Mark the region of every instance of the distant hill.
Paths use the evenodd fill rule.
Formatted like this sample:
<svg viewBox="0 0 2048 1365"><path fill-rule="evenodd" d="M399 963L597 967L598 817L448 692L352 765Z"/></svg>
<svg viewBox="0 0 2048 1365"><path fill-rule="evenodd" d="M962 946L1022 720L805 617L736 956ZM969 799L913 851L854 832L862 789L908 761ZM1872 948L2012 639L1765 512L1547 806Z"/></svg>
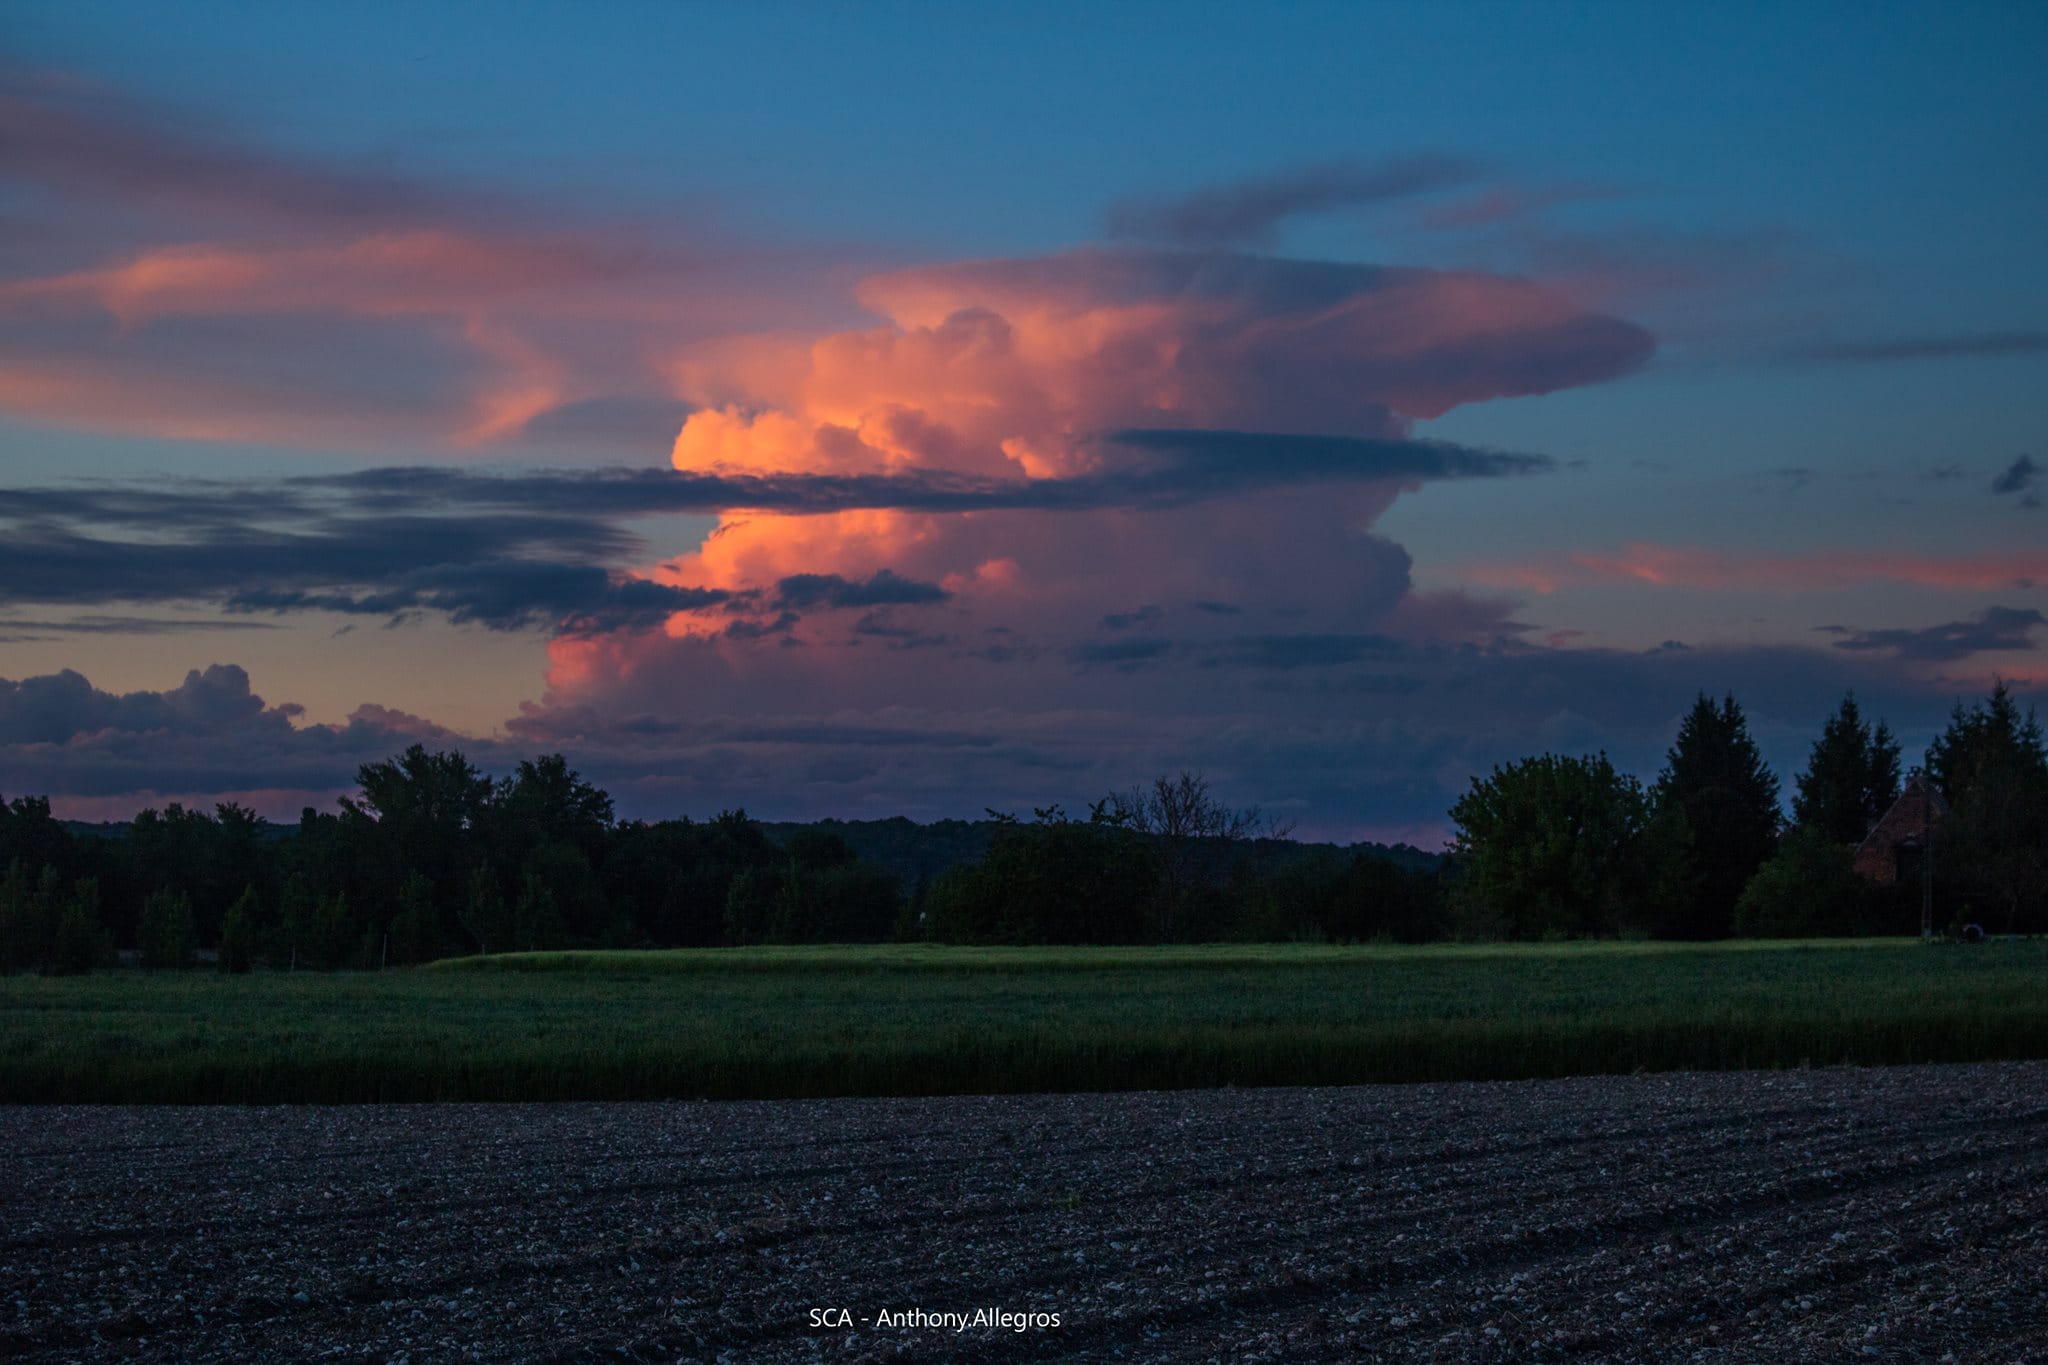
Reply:
<svg viewBox="0 0 2048 1365"><path fill-rule="evenodd" d="M834 818L811 822L761 822L765 833L780 844L799 831L814 830L838 835L860 858L892 870L908 891L922 878L929 883L956 865L981 859L1001 825L993 820L964 821L950 818L923 825L901 816L886 819L846 821ZM1391 845L1369 842L1347 845L1261 839L1258 852L1275 870L1297 860L1369 854L1411 870L1432 871L1441 863L1441 856L1403 843ZM128 834L128 822L61 821L62 826L75 837L119 839ZM290 839L298 834L297 824L262 822L261 837L267 840Z"/></svg>
<svg viewBox="0 0 2048 1365"><path fill-rule="evenodd" d="M993 820L944 820L922 825L901 816L888 819L850 821L829 819L813 822L762 822L765 833L781 843L802 829L837 834L860 858L892 869L908 889L922 877L929 882L957 864L980 860L1001 825ZM1387 860L1409 870L1433 871L1442 857L1404 843L1391 846L1374 842L1345 845L1277 840L1260 840L1260 855L1280 865L1299 859L1365 854Z"/></svg>
<svg viewBox="0 0 2048 1365"><path fill-rule="evenodd" d="M57 822L73 837L97 837L110 838L119 837L127 832L128 826L126 822L90 822L75 820L61 820Z"/></svg>
<svg viewBox="0 0 2048 1365"><path fill-rule="evenodd" d="M125 837L130 831L130 822L124 821L90 822L77 820L59 820L59 824L74 838L92 838L117 839ZM257 825L258 837L263 840L274 841L294 837L298 831L297 823L280 823L258 820Z"/></svg>

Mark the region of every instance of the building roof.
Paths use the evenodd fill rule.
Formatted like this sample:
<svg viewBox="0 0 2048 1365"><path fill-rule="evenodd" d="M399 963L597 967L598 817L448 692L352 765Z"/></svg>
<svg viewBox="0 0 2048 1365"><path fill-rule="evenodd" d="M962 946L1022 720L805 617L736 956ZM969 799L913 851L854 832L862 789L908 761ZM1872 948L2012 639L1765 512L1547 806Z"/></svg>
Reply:
<svg viewBox="0 0 2048 1365"><path fill-rule="evenodd" d="M1897 799L1872 827L1855 852L1859 855L1874 847L1890 847L1918 834L1927 826L1938 822L1948 814L1949 805L1939 789L1922 772L1916 772L1909 777Z"/></svg>

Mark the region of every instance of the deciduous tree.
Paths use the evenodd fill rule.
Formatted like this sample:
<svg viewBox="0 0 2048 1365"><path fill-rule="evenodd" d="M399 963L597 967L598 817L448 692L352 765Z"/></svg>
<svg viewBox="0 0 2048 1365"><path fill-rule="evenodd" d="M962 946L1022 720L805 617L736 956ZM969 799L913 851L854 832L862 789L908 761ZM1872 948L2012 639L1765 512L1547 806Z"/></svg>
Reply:
<svg viewBox="0 0 2048 1365"><path fill-rule="evenodd" d="M1476 780L1449 812L1456 827L1451 851L1459 866L1456 895L1467 932L1525 939L1613 934L1642 912L1644 903L1666 894L1651 803L1636 778L1617 772L1604 754L1575 758L1550 754L1496 767L1488 777Z"/></svg>

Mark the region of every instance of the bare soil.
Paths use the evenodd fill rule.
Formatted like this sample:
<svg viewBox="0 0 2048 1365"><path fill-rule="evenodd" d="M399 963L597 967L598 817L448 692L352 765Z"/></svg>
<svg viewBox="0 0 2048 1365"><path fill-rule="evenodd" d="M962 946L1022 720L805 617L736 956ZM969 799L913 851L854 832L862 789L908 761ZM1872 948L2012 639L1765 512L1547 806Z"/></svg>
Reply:
<svg viewBox="0 0 2048 1365"><path fill-rule="evenodd" d="M0 1108L0 1352L32 1359L785 1360L830 1359L2048 1361L2048 1062L1965 1066L1656 1076L1511 1083L902 1100L293 1108ZM1057 1313L1061 1325L1030 1330L877 1326L877 1313ZM811 1310L846 1310L853 1327L814 1326Z"/></svg>

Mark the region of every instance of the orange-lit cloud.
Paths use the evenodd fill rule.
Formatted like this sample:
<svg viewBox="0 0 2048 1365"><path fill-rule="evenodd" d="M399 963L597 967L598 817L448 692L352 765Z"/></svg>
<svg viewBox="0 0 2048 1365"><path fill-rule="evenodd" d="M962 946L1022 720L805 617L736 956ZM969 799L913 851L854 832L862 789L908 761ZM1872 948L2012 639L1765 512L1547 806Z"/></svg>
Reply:
<svg viewBox="0 0 2048 1365"><path fill-rule="evenodd" d="M1306 621L1330 644L1387 626L1418 638L1481 638L1501 628L1505 607L1458 597L1409 601L1408 556L1370 530L1408 481L1398 476L1307 486L1283 475L1288 439L1401 440L1416 420L1463 402L1603 380L1641 361L1651 343L1637 328L1583 312L1532 283L1476 275L1283 261L1221 253L1088 251L1035 260L979 262L895 272L862 283L858 296L883 322L802 342L783 336L686 348L672 365L681 396L698 405L674 440L673 465L692 475L955 476L1041 488L1155 470L1184 430L1188 455L1237 466L1232 495L1198 505L944 512L903 508L804 516L735 508L699 550L650 571L659 583L731 593L732 609L674 616L667 632L702 669L803 669L803 648L830 650L835 679L919 647L1016 658L1024 640L1082 659L1159 657L1158 648L1098 651L1075 642L1109 607L1157 603L1204 604L1181 624L1196 637L1238 631L1227 612ZM945 602L852 614L786 611L772 587L792 575L830 574L861 581L881 572L945 586ZM562 697L644 673L660 639L557 641L550 683Z"/></svg>

